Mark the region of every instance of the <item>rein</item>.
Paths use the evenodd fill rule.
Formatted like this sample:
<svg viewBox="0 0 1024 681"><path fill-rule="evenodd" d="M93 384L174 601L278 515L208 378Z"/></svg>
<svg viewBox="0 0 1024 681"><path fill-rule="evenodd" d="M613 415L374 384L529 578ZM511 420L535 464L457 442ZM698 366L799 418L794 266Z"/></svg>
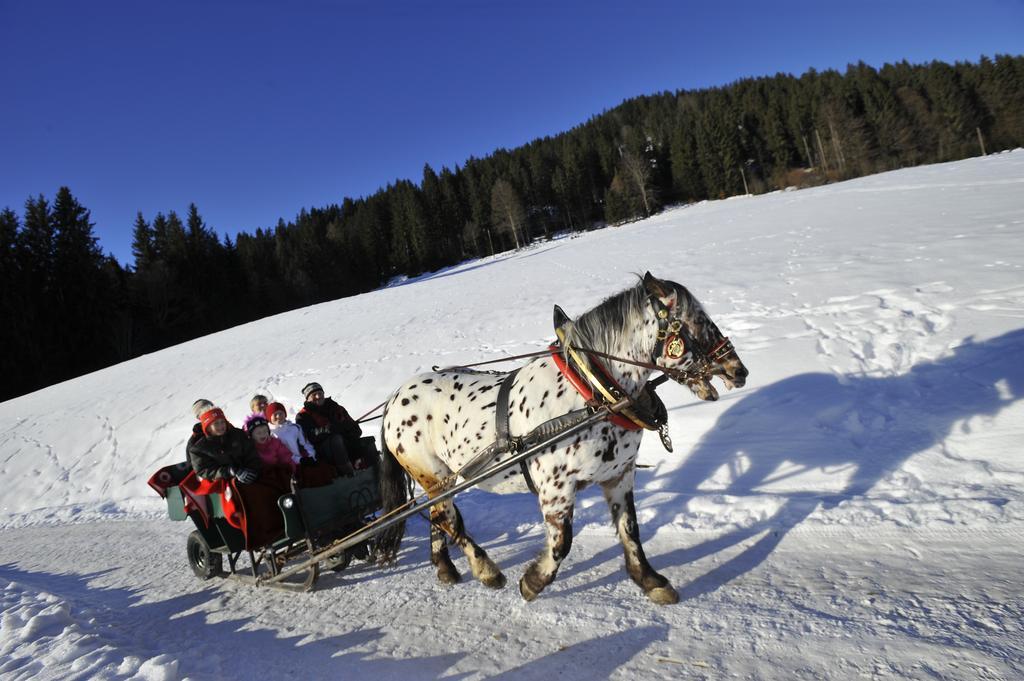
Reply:
<svg viewBox="0 0 1024 681"><path fill-rule="evenodd" d="M713 364L719 363L735 350L728 337L723 337L715 346L700 359L691 360L678 368L663 367L654 363L630 359L587 348L577 348L578 351L607 360L615 361L663 373L664 375L651 381L656 387L669 378L681 383L691 380L709 379ZM548 349L469 364L453 365L443 369L437 365L431 368L435 371L472 368L523 359L531 359L553 355L552 348L558 346L552 345ZM387 404L385 400L358 418L356 423L363 423L382 418L382 415L372 416Z"/></svg>

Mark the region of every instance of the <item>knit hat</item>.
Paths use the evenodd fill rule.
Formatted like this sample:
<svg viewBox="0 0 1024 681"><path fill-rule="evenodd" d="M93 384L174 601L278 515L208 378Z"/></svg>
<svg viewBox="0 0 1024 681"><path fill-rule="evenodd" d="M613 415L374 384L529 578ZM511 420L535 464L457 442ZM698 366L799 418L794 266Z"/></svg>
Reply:
<svg viewBox="0 0 1024 681"><path fill-rule="evenodd" d="M278 411L284 412L287 416L287 411L283 404L277 402L273 402L267 406L264 412L264 415L268 421L272 420L273 415Z"/></svg>
<svg viewBox="0 0 1024 681"><path fill-rule="evenodd" d="M200 398L195 401L192 406L192 412L197 420L201 417L202 414L210 409L214 408L214 404L210 401L204 398Z"/></svg>
<svg viewBox="0 0 1024 681"><path fill-rule="evenodd" d="M253 413L245 417L243 424L243 431L250 435L254 429L260 426L268 426L267 420L261 413Z"/></svg>
<svg viewBox="0 0 1024 681"><path fill-rule="evenodd" d="M227 420L222 410L218 408L214 408L206 411L199 417L204 434L207 434L208 428L215 422L222 419Z"/></svg>
<svg viewBox="0 0 1024 681"><path fill-rule="evenodd" d="M323 392L323 388L319 383L315 382L310 382L302 389L302 393L304 398L308 399L309 395L313 392L318 391Z"/></svg>

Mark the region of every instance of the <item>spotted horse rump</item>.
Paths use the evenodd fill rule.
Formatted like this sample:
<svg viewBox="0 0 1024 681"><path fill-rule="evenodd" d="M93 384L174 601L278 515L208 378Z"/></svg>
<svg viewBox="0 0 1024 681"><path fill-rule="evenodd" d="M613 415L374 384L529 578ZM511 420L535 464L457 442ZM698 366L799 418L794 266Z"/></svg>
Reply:
<svg viewBox="0 0 1024 681"><path fill-rule="evenodd" d="M601 486L624 551L627 573L657 603L675 603L679 597L669 582L649 565L641 544L633 496L635 463L646 420L636 417L650 401L648 378L659 370L706 401L718 398L710 379L719 376L727 388L742 387L748 374L733 347L686 288L673 282L660 280L647 273L637 284L609 298L574 320L556 315L558 339L550 355L535 359L508 375L455 368L421 374L402 385L387 401L383 417L381 488L386 511L405 503L408 474L433 498L455 484L459 477L512 457L514 452L491 444L533 432L563 415L585 412L624 397L635 410L612 416L554 442L524 463L525 473L514 466L478 485L495 493L525 492L534 485L544 523L547 545L518 581L522 597L531 601L553 580L572 543L572 522L576 492L593 483ZM457 583L461 578L448 552L451 543L463 550L474 576L489 587L502 588L506 580L500 569L468 534L457 506L448 498L431 507L431 560L442 583ZM380 561L394 561L405 526L400 524L382 533L377 542Z"/></svg>

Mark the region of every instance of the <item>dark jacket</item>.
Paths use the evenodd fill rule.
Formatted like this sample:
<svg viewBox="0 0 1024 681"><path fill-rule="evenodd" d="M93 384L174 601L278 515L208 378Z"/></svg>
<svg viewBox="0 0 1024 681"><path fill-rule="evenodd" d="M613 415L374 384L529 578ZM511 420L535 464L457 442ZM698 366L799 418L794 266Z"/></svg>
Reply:
<svg viewBox="0 0 1024 681"><path fill-rule="evenodd" d="M186 461L192 461L188 451L193 447L193 445L204 437L201 424L197 422L193 427L192 433L188 440L186 447Z"/></svg>
<svg viewBox="0 0 1024 681"><path fill-rule="evenodd" d="M333 434L341 435L351 451L358 451L358 442L361 435L361 428L342 406L338 404L330 398L326 398L322 406L318 406L310 402L305 402L303 409L296 415L296 423L302 428L307 439L316 447Z"/></svg>
<svg viewBox="0 0 1024 681"><path fill-rule="evenodd" d="M226 433L219 437L205 436L195 441L188 449L189 460L198 477L209 480L226 479L233 477L230 470L246 468L256 471L261 470L261 460L254 447L252 441L240 430L230 425Z"/></svg>

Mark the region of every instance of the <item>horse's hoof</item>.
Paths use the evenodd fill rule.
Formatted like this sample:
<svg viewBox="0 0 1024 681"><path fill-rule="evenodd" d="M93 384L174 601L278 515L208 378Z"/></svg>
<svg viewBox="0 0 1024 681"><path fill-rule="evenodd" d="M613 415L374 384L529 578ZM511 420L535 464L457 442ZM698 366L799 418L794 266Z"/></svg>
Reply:
<svg viewBox="0 0 1024 681"><path fill-rule="evenodd" d="M437 576L440 582L447 585L454 585L461 582L461 576L456 570L439 569L437 572Z"/></svg>
<svg viewBox="0 0 1024 681"><path fill-rule="evenodd" d="M481 583L490 588L497 589L503 588L506 584L507 580L503 573L499 572L495 574L481 579Z"/></svg>
<svg viewBox="0 0 1024 681"><path fill-rule="evenodd" d="M660 605L665 605L678 603L679 597L675 589L670 585L654 588L646 592L649 599Z"/></svg>
<svg viewBox="0 0 1024 681"><path fill-rule="evenodd" d="M526 601L533 601L539 594L539 592L533 591L528 585L524 576L519 582L519 589L522 596Z"/></svg>

